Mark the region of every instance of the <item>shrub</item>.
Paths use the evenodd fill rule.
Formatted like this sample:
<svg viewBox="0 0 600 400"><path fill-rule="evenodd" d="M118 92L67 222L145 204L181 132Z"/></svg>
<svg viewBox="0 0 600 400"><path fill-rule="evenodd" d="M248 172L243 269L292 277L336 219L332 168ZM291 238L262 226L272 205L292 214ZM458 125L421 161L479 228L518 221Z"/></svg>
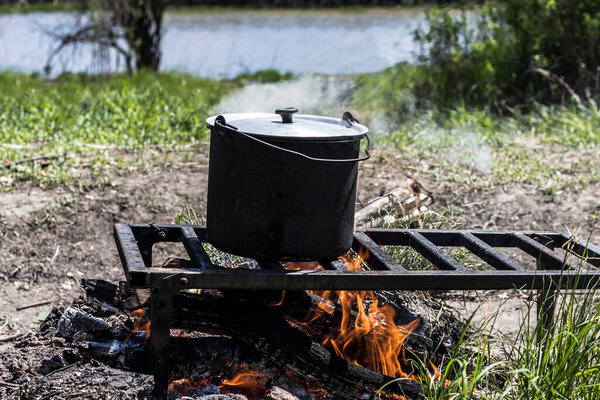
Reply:
<svg viewBox="0 0 600 400"><path fill-rule="evenodd" d="M551 103L559 102L571 97L590 96L590 91L597 92L599 88L600 69L600 8L596 0L508 0L502 3L486 3L477 15L463 13L454 17L449 9L432 10L427 13L428 31L416 31L415 36L424 50L421 61L427 73L416 89L419 96L431 96L436 103L444 105L460 100L472 104L486 104L495 106L499 110L509 110L513 112L536 101Z"/></svg>

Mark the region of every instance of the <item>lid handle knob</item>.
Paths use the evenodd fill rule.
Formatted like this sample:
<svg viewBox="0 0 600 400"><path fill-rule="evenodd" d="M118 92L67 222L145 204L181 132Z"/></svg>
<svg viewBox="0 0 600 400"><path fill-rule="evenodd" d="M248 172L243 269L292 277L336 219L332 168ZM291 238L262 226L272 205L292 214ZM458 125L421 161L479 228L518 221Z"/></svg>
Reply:
<svg viewBox="0 0 600 400"><path fill-rule="evenodd" d="M291 123L293 122L292 117L293 113L297 113L298 109L294 107L288 107L284 108L279 108L275 110L275 113L281 115L282 119L282 123Z"/></svg>

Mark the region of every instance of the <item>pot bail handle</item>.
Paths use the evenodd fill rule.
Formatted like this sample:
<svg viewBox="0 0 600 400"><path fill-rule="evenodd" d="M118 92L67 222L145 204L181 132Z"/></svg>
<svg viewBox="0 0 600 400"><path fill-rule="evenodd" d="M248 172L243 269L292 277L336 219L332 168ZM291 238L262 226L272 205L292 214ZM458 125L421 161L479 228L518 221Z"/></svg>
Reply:
<svg viewBox="0 0 600 400"><path fill-rule="evenodd" d="M238 128L227 123L225 119L222 115L218 115L215 120L215 126L223 129L232 133L241 135L251 140L272 148L302 157L309 160L314 161L323 162L344 163L365 161L371 157L369 151L371 147L371 142L369 137L365 132L364 136L367 140L367 145L365 151L366 155L362 157L350 159L329 159L312 157L303 153L289 149L284 148L262 140L256 137L238 130ZM353 123L347 120L349 119L343 119L349 123ZM353 121L358 122L355 118Z"/></svg>
<svg viewBox="0 0 600 400"><path fill-rule="evenodd" d="M279 108L275 110L275 113L281 115L282 119L282 123L293 123L293 122L292 118L293 114L298 112L298 109L295 107L288 107L284 108Z"/></svg>

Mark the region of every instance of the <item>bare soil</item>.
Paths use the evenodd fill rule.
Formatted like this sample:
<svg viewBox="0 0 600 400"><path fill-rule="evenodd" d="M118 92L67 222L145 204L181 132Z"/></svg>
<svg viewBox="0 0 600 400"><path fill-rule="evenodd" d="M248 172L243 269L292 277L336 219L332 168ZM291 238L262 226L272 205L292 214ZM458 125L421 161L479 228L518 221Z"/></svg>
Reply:
<svg viewBox="0 0 600 400"><path fill-rule="evenodd" d="M14 351L11 336L34 330L54 306L67 306L80 294L79 281L81 277L106 279L115 282L124 279L123 273L113 239L113 225L118 222L172 223L185 204L189 204L201 213L205 212L208 171L207 152L199 151L186 163L157 162L140 169L121 170L114 168L104 172L112 178L109 185L86 184L86 169L77 172L83 177L77 184L44 189L27 182L16 183L0 194L0 319L0 352ZM375 156L360 168L358 202L362 203L402 185L406 178L402 173L408 164L422 184L434 193L436 201L430 208L435 211L451 212L453 216L464 219L466 228L505 229L576 230L579 236L587 238L589 234L592 242L600 244L600 233L592 230L594 222L593 215L600 210L600 183L594 183L582 189L565 188L551 197L532 185L525 183L510 183L487 190L471 191L463 184L446 180L440 171L429 170L418 161L408 160L389 150L375 150ZM519 323L518 313L526 304L521 295L512 295L510 302L505 302L507 294L502 292L487 292L476 294L454 294L448 298L448 305L467 315L475 306L484 302L483 313L490 313L503 303L506 311L501 314L502 323L509 335L517 331ZM90 371L82 374L93 374L94 366L89 366ZM45 301L50 303L37 306L30 306Z"/></svg>

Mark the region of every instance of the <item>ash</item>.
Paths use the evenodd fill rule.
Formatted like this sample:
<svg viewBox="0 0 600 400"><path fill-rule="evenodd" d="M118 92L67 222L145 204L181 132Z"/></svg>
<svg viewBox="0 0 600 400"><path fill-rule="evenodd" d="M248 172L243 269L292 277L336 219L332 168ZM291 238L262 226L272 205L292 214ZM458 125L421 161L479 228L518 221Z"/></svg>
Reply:
<svg viewBox="0 0 600 400"><path fill-rule="evenodd" d="M130 335L135 322L128 317L110 311L79 298L68 308L55 307L37 330L0 346L0 399L107 399L134 400L149 398L153 387L153 377L147 373L147 342L143 334ZM271 400L315 400L315 395L309 392L276 367L268 364L258 352L233 342L230 338L197 334L184 336L181 332L174 332L176 336L172 340L175 344L173 357L182 358L183 362L172 365L173 378L210 376L215 381L240 364L273 376L267 384L268 394L263 398ZM169 392L169 399L194 400L249 400L242 394L222 393L217 385L210 383L201 387L193 388L185 393Z"/></svg>

